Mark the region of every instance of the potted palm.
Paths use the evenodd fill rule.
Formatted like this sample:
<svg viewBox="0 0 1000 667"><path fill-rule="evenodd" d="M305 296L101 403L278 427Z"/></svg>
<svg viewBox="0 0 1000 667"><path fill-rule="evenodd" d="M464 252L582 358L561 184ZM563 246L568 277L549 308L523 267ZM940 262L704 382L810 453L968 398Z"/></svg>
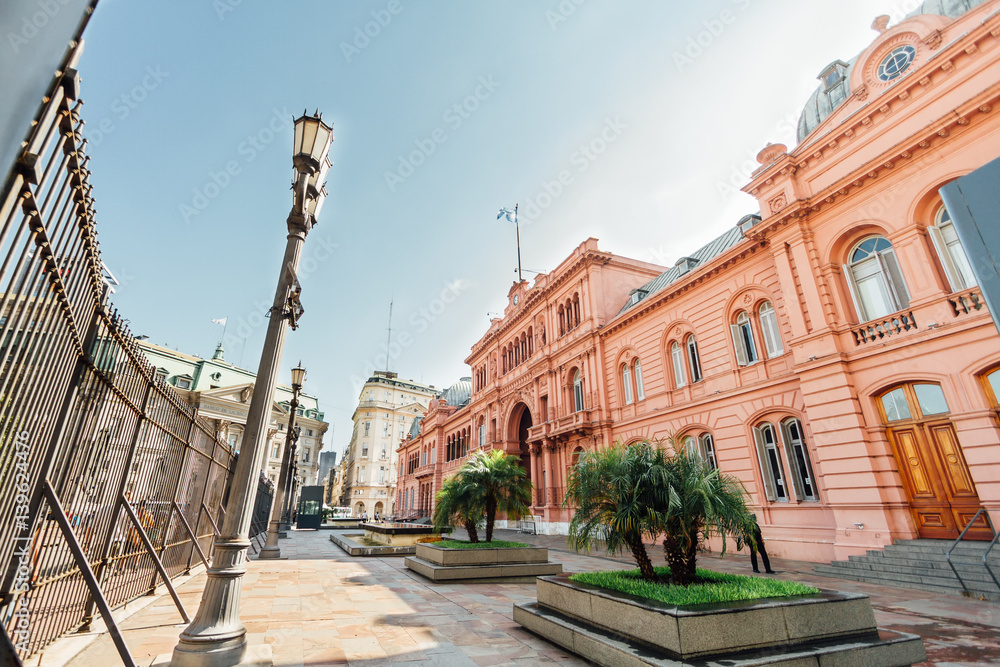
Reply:
<svg viewBox="0 0 1000 667"><path fill-rule="evenodd" d="M583 454L569 474L565 504L578 507L570 525L569 543L580 550L600 541L611 552L630 551L639 569L540 577L537 581L537 601L514 606L514 621L602 665L647 662L651 653L667 660L723 661L745 659L748 651L762 651L771 656L785 654L792 662L830 653L885 665L907 665L924 659L923 646L917 636L878 630L868 596L824 591L787 581L696 570L696 555L706 539L718 534L723 540L723 554L727 534L741 544L753 539L753 518L746 505L747 493L738 479L721 474L692 453L668 443L641 442L627 447L618 445ZM662 536L667 567L654 568L644 542Z"/></svg>
<svg viewBox="0 0 1000 667"><path fill-rule="evenodd" d="M405 559L407 567L435 581L479 581L530 582L538 575L559 573L563 570L560 564L548 562L548 549L543 547L532 547L523 543L492 540L497 514L502 513L514 520L528 514L532 485L518 459L499 450L476 453L455 475L443 483L441 491L437 494L433 520L437 529L446 530L454 524L461 524L469 535L469 541L449 540L417 545L415 556ZM485 541L479 541L478 523L485 521Z"/></svg>

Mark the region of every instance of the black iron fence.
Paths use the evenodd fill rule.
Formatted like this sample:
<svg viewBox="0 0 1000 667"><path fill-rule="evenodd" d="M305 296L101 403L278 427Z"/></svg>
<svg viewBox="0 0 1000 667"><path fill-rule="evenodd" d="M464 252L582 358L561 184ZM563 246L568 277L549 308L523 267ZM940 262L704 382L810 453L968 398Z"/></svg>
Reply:
<svg viewBox="0 0 1000 667"><path fill-rule="evenodd" d="M223 513L235 455L212 428L157 375L108 301L111 289L98 248L85 142L80 137L79 78L74 69L79 46L52 86L0 202L0 517L0 615L6 634L3 645L13 645L22 659L68 631L87 627L96 612L108 617L110 610L147 593L171 579L210 557L213 538ZM263 484L257 502L270 505L270 487ZM267 508L259 525L266 528Z"/></svg>

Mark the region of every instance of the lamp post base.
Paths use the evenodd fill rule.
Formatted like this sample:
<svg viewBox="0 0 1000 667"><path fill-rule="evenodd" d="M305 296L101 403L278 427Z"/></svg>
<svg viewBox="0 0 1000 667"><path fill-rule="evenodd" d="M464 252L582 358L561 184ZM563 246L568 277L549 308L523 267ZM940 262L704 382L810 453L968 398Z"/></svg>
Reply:
<svg viewBox="0 0 1000 667"><path fill-rule="evenodd" d="M281 551L278 545L279 531L279 521L273 518L270 523L265 546L261 550L257 559L268 559L272 560L281 558Z"/></svg>
<svg viewBox="0 0 1000 667"><path fill-rule="evenodd" d="M250 545L249 539L229 538L216 538L212 564L207 571L207 580L198 612L193 620L181 634L170 663L174 667L230 667L246 664L258 665L258 662L244 663L248 655L245 627L239 619L239 604L241 597L243 576L246 571L247 551Z"/></svg>
<svg viewBox="0 0 1000 667"><path fill-rule="evenodd" d="M272 645L261 645L247 646L239 662L205 662L203 656L199 655L199 662L193 663L199 665L224 665L228 667L273 667L274 663ZM178 662L176 648L174 654L161 654L152 662L151 667L175 667L188 663Z"/></svg>

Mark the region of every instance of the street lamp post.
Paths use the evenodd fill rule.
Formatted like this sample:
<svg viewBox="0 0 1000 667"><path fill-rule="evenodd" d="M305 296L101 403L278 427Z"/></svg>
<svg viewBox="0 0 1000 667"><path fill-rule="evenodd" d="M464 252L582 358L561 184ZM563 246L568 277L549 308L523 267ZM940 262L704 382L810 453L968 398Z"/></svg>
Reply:
<svg viewBox="0 0 1000 667"><path fill-rule="evenodd" d="M279 526L279 538L286 537L285 531L290 530L292 507L294 506L297 460L296 456L297 450L297 445L300 428L297 428L292 441L291 452L288 463L288 484L286 488L288 491L285 496L282 508L282 514Z"/></svg>
<svg viewBox="0 0 1000 667"><path fill-rule="evenodd" d="M272 506L270 523L265 546L261 551L259 557L263 559L279 559L281 555L278 539L281 528L281 521L285 498L288 492L290 468L295 459L295 451L298 439L298 435L295 429L295 420L299 403L299 398L306 372L300 362L298 366L292 369L292 396L285 449L276 492Z"/></svg>
<svg viewBox="0 0 1000 667"><path fill-rule="evenodd" d="M305 238L316 222L325 197L324 179L331 164L327 156L333 138L332 126L325 124L318 112L313 117L306 114L295 120L293 163L295 174L293 205L287 219L287 241L273 304L269 312L269 322L247 419L244 444L233 475L226 515L219 535L215 539L214 551L199 609L194 619L181 634L170 664L176 667L230 667L241 664L269 664L269 658L248 652L245 627L239 617L243 575L245 571L254 498L263 455L272 401L286 333L286 321L295 329L303 311L299 298L301 291L296 275Z"/></svg>

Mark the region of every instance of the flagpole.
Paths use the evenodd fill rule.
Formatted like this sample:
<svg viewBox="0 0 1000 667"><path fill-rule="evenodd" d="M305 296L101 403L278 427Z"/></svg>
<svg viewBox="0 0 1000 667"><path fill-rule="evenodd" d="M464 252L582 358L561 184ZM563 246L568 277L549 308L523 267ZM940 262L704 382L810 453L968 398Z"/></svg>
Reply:
<svg viewBox="0 0 1000 667"><path fill-rule="evenodd" d="M515 202L514 222L515 221L517 244L518 268L519 283L523 281L521 267L520 243L519 240L519 227L517 214L518 210L518 204Z"/></svg>

